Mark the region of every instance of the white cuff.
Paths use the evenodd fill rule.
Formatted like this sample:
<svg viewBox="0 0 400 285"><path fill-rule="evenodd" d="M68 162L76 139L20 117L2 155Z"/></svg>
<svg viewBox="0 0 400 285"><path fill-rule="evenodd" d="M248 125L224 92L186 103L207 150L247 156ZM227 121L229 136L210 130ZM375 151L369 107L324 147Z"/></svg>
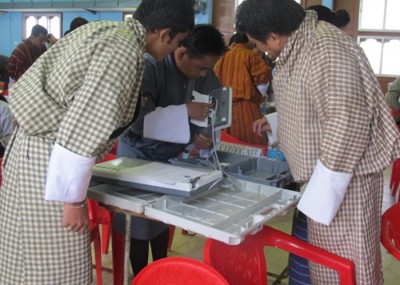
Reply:
<svg viewBox="0 0 400 285"><path fill-rule="evenodd" d="M318 160L315 169L297 207L300 211L313 220L326 225L330 225L339 209L344 197L353 174L335 172L328 169Z"/></svg>
<svg viewBox="0 0 400 285"><path fill-rule="evenodd" d="M264 98L267 94L268 89L269 85L269 83L265 83L267 84L261 84L256 86L259 91Z"/></svg>
<svg viewBox="0 0 400 285"><path fill-rule="evenodd" d="M278 138L277 131L278 125L277 116L277 112L275 112L265 115L266 118L271 128L271 131L267 131L268 141L269 144L272 145L277 145L279 141Z"/></svg>
<svg viewBox="0 0 400 285"><path fill-rule="evenodd" d="M83 201L86 197L88 187L92 174L92 168L95 163L95 158L88 158L72 152L56 143L52 151L47 172L45 195L45 200L68 202L70 203Z"/></svg>
<svg viewBox="0 0 400 285"><path fill-rule="evenodd" d="M152 112L148 114L144 117L143 132L143 137L161 141L185 144L189 142L190 138L190 130L188 117L188 113L187 108L185 103L181 105L171 105L164 108L158 107Z"/></svg>

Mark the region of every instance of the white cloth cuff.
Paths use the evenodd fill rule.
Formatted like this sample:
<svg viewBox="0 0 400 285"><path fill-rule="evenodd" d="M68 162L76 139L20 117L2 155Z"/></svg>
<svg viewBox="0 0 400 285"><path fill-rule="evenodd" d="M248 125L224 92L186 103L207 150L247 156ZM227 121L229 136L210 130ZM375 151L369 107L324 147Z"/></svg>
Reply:
<svg viewBox="0 0 400 285"><path fill-rule="evenodd" d="M158 107L152 112L144 116L143 133L144 137L156 140L174 143L178 143L185 144L189 142L190 138L190 130L188 117L188 113L187 108L185 104L180 105L171 105L164 108Z"/></svg>
<svg viewBox="0 0 400 285"><path fill-rule="evenodd" d="M269 85L268 83L264 84L261 84L256 86L259 91L264 98L267 94L268 89Z"/></svg>
<svg viewBox="0 0 400 285"><path fill-rule="evenodd" d="M271 146L276 145L279 143L277 132L278 125L277 116L277 112L274 112L266 115L265 116L271 128L271 131L267 131L268 141L268 142Z"/></svg>
<svg viewBox="0 0 400 285"><path fill-rule="evenodd" d="M326 225L330 225L337 213L339 209L344 197L353 174L335 172L328 169L318 160L314 171L297 207L300 211L313 220Z"/></svg>
<svg viewBox="0 0 400 285"><path fill-rule="evenodd" d="M95 163L95 157L90 158L79 155L63 147L56 143L52 151L47 172L45 195L45 200L68 202L70 203L83 201L86 198L88 186L92 175L92 168Z"/></svg>

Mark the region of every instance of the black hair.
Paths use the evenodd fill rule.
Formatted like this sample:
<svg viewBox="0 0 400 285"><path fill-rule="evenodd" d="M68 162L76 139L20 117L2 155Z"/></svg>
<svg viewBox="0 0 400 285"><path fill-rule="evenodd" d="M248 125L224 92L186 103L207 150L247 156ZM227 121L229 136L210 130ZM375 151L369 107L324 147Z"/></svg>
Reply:
<svg viewBox="0 0 400 285"><path fill-rule="evenodd" d="M346 10L342 9L338 10L334 13L332 10L325 6L321 5L313 5L306 8L308 10L312 10L316 11L318 16L318 20L320 20L325 21L334 25L339 28L342 28L346 26L350 21L350 16L348 12Z"/></svg>
<svg viewBox="0 0 400 285"><path fill-rule="evenodd" d="M199 24L194 27L181 42L180 45L186 48L190 57L201 57L207 55L211 55L220 56L226 52L226 48L223 35L218 29L211 25L207 24Z"/></svg>
<svg viewBox="0 0 400 285"><path fill-rule="evenodd" d="M79 27L84 25L88 23L89 23L89 21L81 17L77 17L73 19L70 24L70 29L66 31L65 30L64 36L65 36L71 32Z"/></svg>
<svg viewBox="0 0 400 285"><path fill-rule="evenodd" d="M248 36L244 33L241 32L237 32L236 35L236 43L240 43L247 44L249 41Z"/></svg>
<svg viewBox="0 0 400 285"><path fill-rule="evenodd" d="M280 35L289 35L293 32L298 29L306 14L300 4L292 0L247 0L238 6L236 17L236 29L239 31L247 34L253 38L260 41L266 41L271 33L276 33Z"/></svg>
<svg viewBox="0 0 400 285"><path fill-rule="evenodd" d="M230 46L234 43L236 43L236 41L237 33L236 33L232 35L229 40L228 45L229 46Z"/></svg>
<svg viewBox="0 0 400 285"><path fill-rule="evenodd" d="M344 9L340 9L335 12L336 18L336 26L339 28L343 28L347 26L351 19L349 13Z"/></svg>
<svg viewBox="0 0 400 285"><path fill-rule="evenodd" d="M35 37L36 38L41 34L45 35L46 37L48 33L47 29L40 25L35 25L34 27L33 25L31 32L31 36Z"/></svg>
<svg viewBox="0 0 400 285"><path fill-rule="evenodd" d="M70 24L70 28L69 30L70 32L81 26L86 24L89 23L88 20L85 19L81 17L77 17L73 19Z"/></svg>
<svg viewBox="0 0 400 285"><path fill-rule="evenodd" d="M149 32L154 32L160 29L171 28L170 36L172 40L177 33L187 32L194 24L194 0L142 0L140 4L133 14L133 18L139 21L145 28Z"/></svg>

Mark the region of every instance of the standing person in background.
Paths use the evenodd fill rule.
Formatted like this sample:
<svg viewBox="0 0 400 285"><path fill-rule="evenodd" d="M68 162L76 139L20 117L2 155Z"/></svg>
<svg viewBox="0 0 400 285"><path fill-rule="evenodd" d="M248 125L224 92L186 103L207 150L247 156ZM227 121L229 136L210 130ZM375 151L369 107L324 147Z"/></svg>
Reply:
<svg viewBox="0 0 400 285"><path fill-rule="evenodd" d="M2 55L0 55L0 84L2 81L4 85L3 86L2 90L0 90L0 95L1 95L3 91L8 89L8 87L9 77L7 68L9 59L9 57Z"/></svg>
<svg viewBox="0 0 400 285"><path fill-rule="evenodd" d="M211 104L192 102L193 90L207 95L213 90L221 87L220 83L213 71L213 67L226 48L222 33L211 25L197 25L189 33L176 50L161 62L157 62L150 56L146 57L145 68L141 90L142 105L138 119L122 136L118 145L117 155L126 157L167 162L171 158L178 156L188 144L194 143L198 149L206 149L212 146L211 132L207 132L202 128L190 123L190 119L203 120L208 117ZM169 235L169 225L160 222L138 217L132 217L130 257L133 271L136 276L147 264L148 260L149 244L151 245L153 261L166 257ZM115 214L113 224L114 231L122 232L125 228L123 214Z"/></svg>
<svg viewBox="0 0 400 285"><path fill-rule="evenodd" d="M265 101L266 92L269 84L272 79L272 74L271 69L266 63L259 53L253 51L254 45L247 37L245 33L235 33L235 40L236 44L226 53L220 58L215 67L215 72L220 81L223 86L228 86L232 88L233 95L232 118L232 123L230 128L226 129L227 133L237 138L242 141L252 144L263 145L267 143L266 137L260 137L252 132L252 125L255 120L261 117L260 104Z"/></svg>
<svg viewBox="0 0 400 285"><path fill-rule="evenodd" d="M383 172L400 153L400 136L383 96L377 79L361 47L350 37L332 25L318 20L315 11L306 11L294 0L246 0L239 6L236 21L237 29L248 34L249 38L254 40L261 50L278 55L274 88L277 112L279 145L289 164L292 175L297 182L302 184L302 196L297 208L307 216L309 242L324 249L349 259L355 263L356 280L358 285L383 285L383 279L380 246L380 228L383 188ZM326 267L310 262L311 282L317 285L339 284L337 273ZM270 126L264 117L255 123L254 128L260 134Z"/></svg>
<svg viewBox="0 0 400 285"><path fill-rule="evenodd" d="M344 29L348 24L350 21L350 17L349 13L345 10L344 9L340 9L336 11L335 12L328 8L328 7L321 5L313 5L306 8L308 10L312 10L316 11L318 16L318 20L326 21L326 22L330 23L340 29Z"/></svg>
<svg viewBox="0 0 400 285"><path fill-rule="evenodd" d="M119 135L131 124L141 84L144 67L144 51L149 53L159 62L174 50L194 23L194 1L182 0L142 0L132 18L123 23L110 21L89 23L59 41L33 64L23 77L14 85L10 92L12 110L18 124L9 143L3 162L3 184L0 193L0 261L0 285L29 284L70 284L89 285L92 280L89 222L86 200L87 190L95 160L100 161L116 141Z"/></svg>
<svg viewBox="0 0 400 285"><path fill-rule="evenodd" d="M85 25L85 24L89 23L87 20L81 17L77 17L73 19L70 24L70 29L65 32L64 35L64 36L73 31L81 26ZM55 35L49 34L48 33L47 48L49 48L55 44L58 40L58 39L53 36Z"/></svg>
<svg viewBox="0 0 400 285"><path fill-rule="evenodd" d="M8 64L8 70L9 76L12 81L17 81L34 62L47 50L45 45L47 41L48 37L48 33L47 29L40 25L35 25L32 29L30 37L22 42L15 48L10 57Z"/></svg>
<svg viewBox="0 0 400 285"><path fill-rule="evenodd" d="M228 48L229 50L233 48L235 46L236 42L236 37L237 37L236 33L232 35L229 40L228 44Z"/></svg>
<svg viewBox="0 0 400 285"><path fill-rule="evenodd" d="M82 26L90 22L84 18L80 17L76 17L71 21L69 30L68 30L64 33L64 37L65 36L69 33Z"/></svg>

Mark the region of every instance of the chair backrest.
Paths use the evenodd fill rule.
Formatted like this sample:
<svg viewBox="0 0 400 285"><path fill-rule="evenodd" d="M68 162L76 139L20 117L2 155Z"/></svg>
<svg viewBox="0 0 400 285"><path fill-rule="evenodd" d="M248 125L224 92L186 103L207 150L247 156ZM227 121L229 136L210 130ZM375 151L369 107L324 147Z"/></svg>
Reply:
<svg viewBox="0 0 400 285"><path fill-rule="evenodd" d="M132 285L166 285L164 284L173 285L184 285L188 284L193 285L229 285L229 284L220 273L211 267L197 260L183 257L170 257L166 258L160 259L147 265L134 279Z"/></svg>
<svg viewBox="0 0 400 285"><path fill-rule="evenodd" d="M106 209L105 208L100 206L98 202L90 199L88 199L88 203L89 217L91 221L97 224L111 225L112 223L112 217L110 212ZM101 162L103 162L111 160L116 159L116 155L111 153L108 153Z"/></svg>
<svg viewBox="0 0 400 285"><path fill-rule="evenodd" d="M103 207L99 206L99 202L89 199L87 199L88 203L88 209L90 221L91 221L97 224L110 225L111 227L112 223L112 215L108 210Z"/></svg>
<svg viewBox="0 0 400 285"><path fill-rule="evenodd" d="M243 242L238 245L229 245L212 239L208 239L204 248L203 258L204 262L214 268L223 275L230 285L263 285L267 284L267 269L266 260L264 254L263 246L259 244L255 235L249 235Z"/></svg>
<svg viewBox="0 0 400 285"><path fill-rule="evenodd" d="M387 210L385 212L382 216L381 231L381 242L387 251L400 261L400 203L396 203Z"/></svg>
<svg viewBox="0 0 400 285"><path fill-rule="evenodd" d="M267 284L266 278L261 276L266 276L266 266L263 246L269 246L279 248L307 259L314 262L324 265L337 271L340 277L340 284L347 285L355 284L355 280L354 263L351 261L303 241L297 238L267 226L264 226L257 234L248 236L241 244L235 246L231 246L211 239L207 240L203 256L205 263L211 265L225 277L231 285L237 285L241 284L256 285ZM252 276L258 276L255 278L263 278L261 282L254 281ZM247 253L240 255L241 251ZM236 260L230 260L230 258L236 258ZM246 279L247 276L252 279Z"/></svg>

